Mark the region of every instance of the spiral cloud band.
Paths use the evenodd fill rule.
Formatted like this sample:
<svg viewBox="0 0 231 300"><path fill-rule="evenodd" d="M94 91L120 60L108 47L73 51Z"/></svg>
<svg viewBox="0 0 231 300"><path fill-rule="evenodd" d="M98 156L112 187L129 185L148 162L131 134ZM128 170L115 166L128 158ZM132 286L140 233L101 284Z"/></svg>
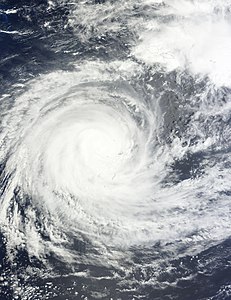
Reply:
<svg viewBox="0 0 231 300"><path fill-rule="evenodd" d="M73 253L68 250L67 243L71 243L74 238L87 242L89 249L92 243L100 253L104 252L106 261L113 265L120 255L118 250L140 245L147 246L160 242L164 245L176 241L171 251L183 243L186 248L198 244L209 243L227 235L230 228L229 215L227 209L228 199L223 198L222 204L216 201L210 201L211 197L215 199L220 187L211 187L213 182L220 172L210 171L203 177L183 181L178 184L163 184L174 160L180 160L188 151L195 152L205 149L213 143L210 138L201 140L196 146L186 146L176 137L171 144L165 142L166 137L160 134L163 121L157 116L161 108L156 100L135 89L135 79L142 71L139 65L130 61L124 62L117 61L110 64L103 64L99 62L84 62L73 71L52 73L31 82L29 87L16 101L10 112L4 119L2 135L2 158L7 157L6 164L7 173L10 178L4 197L1 219L9 235L9 239L15 246L24 244L30 254L42 258L48 249L55 252L63 259L73 259ZM31 203L27 208L26 223L20 212L20 204L28 198ZM13 216L10 221L8 217L13 195L20 198L12 212ZM43 224L38 226L35 221L38 217L38 212ZM117 251L117 255L111 255L112 248ZM204 186L210 187L210 191L205 193ZM216 222L218 215L222 215L220 222ZM96 256L91 256L89 261L96 260ZM43 235L49 236L48 241L44 240ZM7 228L8 221L12 226Z"/></svg>

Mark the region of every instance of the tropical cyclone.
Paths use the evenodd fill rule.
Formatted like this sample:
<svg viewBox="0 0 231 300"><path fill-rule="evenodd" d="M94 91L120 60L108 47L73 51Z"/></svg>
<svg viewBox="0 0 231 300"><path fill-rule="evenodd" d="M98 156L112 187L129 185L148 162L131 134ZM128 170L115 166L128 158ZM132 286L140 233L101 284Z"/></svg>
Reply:
<svg viewBox="0 0 231 300"><path fill-rule="evenodd" d="M142 68L134 62L124 62L118 61L110 64L84 62L75 71L52 73L32 81L28 89L16 100L14 105L4 120L2 133L5 149L2 154L6 159L6 174L10 174L11 178L4 193L3 208L1 212L1 223L7 225L8 219L8 209L17 188L22 197L28 196L31 203L27 217L28 226L18 225L23 221L18 210L14 211L13 225L14 235L8 227L8 234L18 238L11 239L12 243L25 243L32 255L40 257L46 248L57 248L57 241L61 245L66 234L70 232L79 239L88 240L101 251L106 247L108 256L114 261L117 257L111 258L111 250L140 245L151 245L157 242L166 243L178 241L186 245L206 243L220 238L229 232L228 212L225 198L220 206L215 202L210 202L211 193L215 196L217 192L215 186L208 195L206 189L218 174L214 172L187 180L174 184L164 184L174 162L182 159L190 153L206 150L211 144L211 139L202 140L197 145L185 146L184 140L190 139L190 129L182 132L181 140L170 131L166 131L163 124L172 120L157 117L162 108L156 98L146 96L134 88L139 80ZM35 219L34 208L41 213L46 234L55 239L48 243L42 240L41 229L34 226ZM216 223L217 216L223 214L223 223ZM29 245L32 232L37 244ZM60 255L66 258L67 250L63 249ZM171 107L162 107L166 113ZM20 228L25 228L23 237ZM62 232L62 239L57 233ZM96 259L94 255L89 261ZM201 210L200 214L193 213ZM121 71L116 73L115 68Z"/></svg>

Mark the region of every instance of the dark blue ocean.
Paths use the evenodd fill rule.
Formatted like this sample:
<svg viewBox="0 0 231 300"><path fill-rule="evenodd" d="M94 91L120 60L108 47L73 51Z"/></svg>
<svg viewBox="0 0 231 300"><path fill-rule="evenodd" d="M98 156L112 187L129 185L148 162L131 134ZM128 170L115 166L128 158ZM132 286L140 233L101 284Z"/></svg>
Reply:
<svg viewBox="0 0 231 300"><path fill-rule="evenodd" d="M157 300L231 300L231 155L231 5L228 1L190 0L173 1L145 0L140 1L128 0L54 0L28 1L0 0L0 300L73 300L81 299L130 300L134 299Z"/></svg>

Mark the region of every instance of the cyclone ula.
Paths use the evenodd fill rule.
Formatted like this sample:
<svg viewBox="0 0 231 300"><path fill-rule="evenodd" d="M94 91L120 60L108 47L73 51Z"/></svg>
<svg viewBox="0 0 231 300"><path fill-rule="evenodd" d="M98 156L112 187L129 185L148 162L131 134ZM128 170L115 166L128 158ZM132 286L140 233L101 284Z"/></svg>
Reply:
<svg viewBox="0 0 231 300"><path fill-rule="evenodd" d="M230 23L227 19L229 6L226 2L190 1L185 0L180 2L144 1L138 4L131 1L115 4L112 0L97 4L83 1L72 3L65 29L70 27L74 37L65 53L72 56L69 70L55 70L38 75L20 85L12 85L13 93L5 92L1 98L2 118L0 135L1 181L1 199L0 224L7 241L8 260L14 261L17 251L25 250L31 259L35 258L52 270L53 266L49 259L53 254L74 273L80 265L114 268L110 279L122 280L132 291L130 277L134 269L143 270L148 282L157 278L163 262L200 254L230 237L230 156L230 72L227 62L230 57ZM116 43L122 44L118 57L111 45L116 35ZM68 2L50 2L48 11ZM74 51L76 38L85 50ZM43 30L52 26L52 22L45 21ZM96 55L101 48L107 58ZM154 279L150 279L148 273L151 268ZM143 282L136 278L136 282L140 287ZM222 47L215 43L217 37ZM85 277L94 277L86 272ZM199 28L206 28L201 34ZM126 269L126 275L119 274ZM163 289L166 283L159 284Z"/></svg>
<svg viewBox="0 0 231 300"><path fill-rule="evenodd" d="M132 81L133 74L140 72L140 67L134 63L126 63L126 69L121 76L126 76L126 81L114 75L115 68L123 66L123 62L112 63L105 70L105 65L85 62L81 65L80 69L72 72L49 74L31 83L28 92L23 93L5 119L2 141L5 145L3 156L7 157L6 170L11 176L3 202L2 219L7 219L7 210L16 187L20 189L21 195L30 195L32 204L41 211L47 222L47 234L52 235L54 225L65 234L66 231L75 232L76 236L89 238L100 247L128 247L138 245L150 245L160 240L164 243L181 239L187 243L202 239L207 240L220 238L221 225L214 223L222 212L225 228L221 227L224 235L228 230L228 214L225 206L219 207L216 202L211 204L203 185L209 185L216 175L207 174L172 185L164 185L163 182L174 160L181 159L190 151L195 153L211 145L211 138L203 139L195 146L186 146L176 137L170 145L165 143L165 136L160 138L162 120L158 116L161 107L155 99L143 99L144 95L135 91ZM34 227L38 253L44 251L39 231ZM32 229L28 227L23 238L29 239ZM20 216L16 213L15 226L21 221ZM196 210L203 210L199 215L192 213ZM216 187L209 192L217 194ZM20 238L11 242L21 243ZM200 193L204 194L202 202L201 198ZM94 68L94 75L90 73ZM35 251L34 246L30 251ZM34 219L28 219L33 223Z"/></svg>

